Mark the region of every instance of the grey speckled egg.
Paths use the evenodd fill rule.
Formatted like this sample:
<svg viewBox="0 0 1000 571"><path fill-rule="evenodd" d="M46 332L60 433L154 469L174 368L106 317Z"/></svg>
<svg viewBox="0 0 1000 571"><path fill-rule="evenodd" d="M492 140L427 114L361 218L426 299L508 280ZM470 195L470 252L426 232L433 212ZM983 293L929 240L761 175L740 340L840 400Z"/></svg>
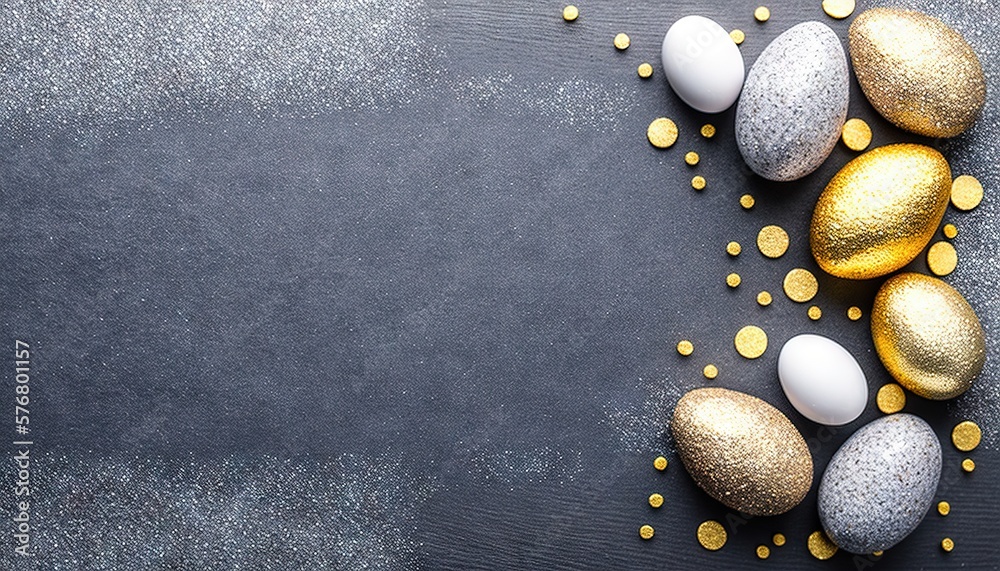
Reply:
<svg viewBox="0 0 1000 571"><path fill-rule="evenodd" d="M827 535L844 550L858 554L868 554L893 547L914 530L922 520L932 503L941 472L941 447L935 434L928 424L917 416L903 413L883 417L862 427L849 438L832 458L822 478L818 493L819 515Z"/></svg>
<svg viewBox="0 0 1000 571"><path fill-rule="evenodd" d="M766 47L750 70L738 103L736 114L736 136L739 149L747 165L760 176L773 181L789 181L801 178L816 170L830 154L838 141L848 111L849 81L846 55L838 37L827 25L811 21L794 26L777 37Z"/></svg>

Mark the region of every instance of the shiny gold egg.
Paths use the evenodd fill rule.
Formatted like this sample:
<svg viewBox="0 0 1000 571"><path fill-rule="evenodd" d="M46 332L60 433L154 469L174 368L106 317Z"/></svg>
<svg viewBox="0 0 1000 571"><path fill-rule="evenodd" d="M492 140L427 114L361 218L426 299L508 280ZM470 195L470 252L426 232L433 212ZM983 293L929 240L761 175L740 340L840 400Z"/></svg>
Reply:
<svg viewBox="0 0 1000 571"><path fill-rule="evenodd" d="M812 254L823 270L837 277L853 279L869 279L890 273L902 267L915 258L932 238L947 208L951 187L951 175L948 163L938 151L926 146L914 144L897 144L877 148L863 154L846 164L833 178L820 195L813 213L810 234Z"/></svg>
<svg viewBox="0 0 1000 571"><path fill-rule="evenodd" d="M936 18L916 11L891 8L876 8L865 11L854 20L849 31L850 53L855 73L863 91L875 109L887 119L903 129L928 137L953 137L968 129L975 121L985 103L985 77L980 61L971 47L959 33Z"/></svg>
<svg viewBox="0 0 1000 571"><path fill-rule="evenodd" d="M901 385L918 395L929 399L940 400L953 398L965 392L984 366L986 352L984 332L974 311L959 292L940 279L916 273L902 273L887 280L876 295L871 316L871 331L877 353L888 371Z"/></svg>
<svg viewBox="0 0 1000 571"><path fill-rule="evenodd" d="M682 463L697 484L711 496L731 508L746 514L758 516L784 514L801 502L811 487L813 470L812 458L803 437L785 415L767 402L747 394L722 388L699 388L686 393L676 405L670 427Z"/></svg>

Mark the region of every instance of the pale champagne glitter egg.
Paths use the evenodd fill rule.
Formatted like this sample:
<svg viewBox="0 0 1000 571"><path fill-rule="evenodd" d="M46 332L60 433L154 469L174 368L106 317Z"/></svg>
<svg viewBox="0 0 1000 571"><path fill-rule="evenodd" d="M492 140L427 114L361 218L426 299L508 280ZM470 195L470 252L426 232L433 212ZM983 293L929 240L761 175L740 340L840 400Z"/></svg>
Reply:
<svg viewBox="0 0 1000 571"><path fill-rule="evenodd" d="M984 195L984 190L981 183L974 177L970 175L962 175L954 179L952 184L951 195L951 202L954 207L960 210L965 211L971 210L978 206L982 200Z"/></svg>
<svg viewBox="0 0 1000 571"><path fill-rule="evenodd" d="M724 527L720 523L713 520L708 520L699 525L697 532L697 538L700 544L707 550L714 551L721 549L725 544L727 540L727 534Z"/></svg>
<svg viewBox="0 0 1000 571"><path fill-rule="evenodd" d="M781 227L774 225L769 225L762 228L759 232L757 238L757 244L758 248L763 255L769 258L778 258L785 254L789 245L789 237L786 231Z"/></svg>
<svg viewBox="0 0 1000 571"><path fill-rule="evenodd" d="M944 276L949 274L954 271L957 266L958 261L957 252L952 244L943 240L932 245L927 252L927 264L932 273L938 276Z"/></svg>
<svg viewBox="0 0 1000 571"><path fill-rule="evenodd" d="M795 302L802 303L809 301L818 293L818 282L814 275L808 270L801 268L794 268L787 273L783 282L783 288L787 297Z"/></svg>
<svg viewBox="0 0 1000 571"><path fill-rule="evenodd" d="M744 357L750 359L755 359L761 356L767 350L768 339L766 334L760 327L749 325L740 329L737 333L734 339L735 346L739 354Z"/></svg>
<svg viewBox="0 0 1000 571"><path fill-rule="evenodd" d="M665 117L660 117L653 120L647 128L647 138L653 146L662 149L671 147L676 141L678 137L678 128L674 121Z"/></svg>
<svg viewBox="0 0 1000 571"><path fill-rule="evenodd" d="M801 502L811 486L813 473L812 457L803 437L783 413L763 400L747 394L722 388L699 388L686 393L676 405L670 425L681 461L696 483L711 496L728 507L753 516L775 515L787 512Z"/></svg>

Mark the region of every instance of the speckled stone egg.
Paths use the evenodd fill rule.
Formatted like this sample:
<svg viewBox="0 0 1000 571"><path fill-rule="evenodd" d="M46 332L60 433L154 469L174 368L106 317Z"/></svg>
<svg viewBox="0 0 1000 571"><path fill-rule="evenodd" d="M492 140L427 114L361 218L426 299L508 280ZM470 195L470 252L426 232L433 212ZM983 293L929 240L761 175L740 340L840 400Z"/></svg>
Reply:
<svg viewBox="0 0 1000 571"><path fill-rule="evenodd" d="M855 73L863 92L876 110L899 127L918 134L931 137L952 137L965 131L972 125L984 106L986 93L984 73L978 57L961 35L938 19L920 12L893 8L875 8L863 12L853 22L849 31L850 52Z"/></svg>
<svg viewBox="0 0 1000 571"><path fill-rule="evenodd" d="M819 516L826 534L841 548L852 553L867 554L888 549L900 542L918 526L931 506L941 473L941 447L936 435L928 424L917 416L901 413L882 417L862 427L849 438L833 456L821 480L818 493Z"/></svg>
<svg viewBox="0 0 1000 571"><path fill-rule="evenodd" d="M775 38L763 51L751 68L738 101L735 127L738 147L746 163L754 172L767 179L777 181L789 181L801 178L816 170L835 148L847 115L849 96L849 79L846 55L836 34L825 24L811 21L796 25Z"/></svg>
<svg viewBox="0 0 1000 571"><path fill-rule="evenodd" d="M852 279L870 279L890 273L906 265L918 255L934 235L947 208L951 189L951 170L945 158L937 151L927 146L912 144L897 144L876 148L850 161L833 178L821 194L814 209L810 231L810 244L814 258L823 270L837 277Z"/></svg>
<svg viewBox="0 0 1000 571"><path fill-rule="evenodd" d="M682 463L697 484L711 496L731 508L750 515L777 515L788 511L801 502L811 487L813 466L811 455L801 434L783 413L763 400L741 392L720 388L700 388L686 393L676 405L670 427Z"/></svg>
<svg viewBox="0 0 1000 571"><path fill-rule="evenodd" d="M871 330L876 351L888 371L902 386L925 398L939 400L954 398L968 390L984 367L986 355L985 335L979 320L971 306L957 290L938 278L916 273L903 273L892 277L883 284L875 298L871 316Z"/></svg>

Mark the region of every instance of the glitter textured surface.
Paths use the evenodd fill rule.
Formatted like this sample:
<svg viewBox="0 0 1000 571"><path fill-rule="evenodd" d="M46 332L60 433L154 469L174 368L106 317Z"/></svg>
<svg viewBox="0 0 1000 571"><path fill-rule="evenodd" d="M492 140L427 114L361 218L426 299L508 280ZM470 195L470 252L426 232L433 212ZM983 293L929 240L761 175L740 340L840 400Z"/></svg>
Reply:
<svg viewBox="0 0 1000 571"><path fill-rule="evenodd" d="M670 428L683 464L696 483L711 496L729 507L751 515L774 515L786 512L802 501L811 486L813 465L811 456L801 435L784 414L763 400L740 392L718 388L703 388L689 391L675 406Z"/></svg>
<svg viewBox="0 0 1000 571"><path fill-rule="evenodd" d="M901 411L905 406L906 398L902 387L895 383L888 383L879 388L877 393L876 400L877 405L880 411L886 414L892 414Z"/></svg>
<svg viewBox="0 0 1000 571"><path fill-rule="evenodd" d="M845 145L850 149L856 151L863 151L870 145L872 138L872 132L868 124L863 120L859 118L851 118L844 123L841 138Z"/></svg>
<svg viewBox="0 0 1000 571"><path fill-rule="evenodd" d="M815 297L818 292L819 286L818 281L814 275L810 271L803 268L792 268L786 275L783 281L783 290L788 298L798 303L802 303L807 302Z"/></svg>
<svg viewBox="0 0 1000 571"><path fill-rule="evenodd" d="M964 421L957 424L953 429L951 435L951 439L955 447L960 451L967 452L975 449L980 443L982 434L981 430L977 424L971 421Z"/></svg>
<svg viewBox="0 0 1000 571"><path fill-rule="evenodd" d="M788 249L790 241L788 234L784 229L776 225L769 225L763 227L758 233L756 241L759 251L765 256L769 258L778 258L785 254Z"/></svg>
<svg viewBox="0 0 1000 571"><path fill-rule="evenodd" d="M727 540L727 533L724 527L718 522L711 519L700 524L697 530L697 538L700 544L707 550L714 551L721 549L725 544Z"/></svg>
<svg viewBox="0 0 1000 571"><path fill-rule="evenodd" d="M837 545L831 541L822 531L814 531L807 537L807 547L811 555L818 560L826 560L831 558L838 550Z"/></svg>
<svg viewBox="0 0 1000 571"><path fill-rule="evenodd" d="M755 359L763 355L767 348L768 340L766 333L761 328L751 325L747 325L739 330L734 339L734 344L739 354L744 357L750 359Z"/></svg>
<svg viewBox="0 0 1000 571"><path fill-rule="evenodd" d="M938 151L926 146L910 144L896 144L873 149L851 161L838 172L820 195L814 210L810 230L810 242L813 256L823 270L837 277L852 279L866 279L881 276L903 267L921 252L936 231L946 210L951 186L951 176L948 163Z"/></svg>
<svg viewBox="0 0 1000 571"><path fill-rule="evenodd" d="M874 301L871 319L872 336L877 353L888 371L904 387L925 398L939 400L954 398L966 391L983 368L986 356L985 336L976 314L959 292L940 279L916 273L903 273L892 277L883 284Z"/></svg>
<svg viewBox="0 0 1000 571"><path fill-rule="evenodd" d="M958 262L957 252L955 248L950 242L940 241L931 245L927 253L927 265L931 272L937 276L944 276L950 274L956 269Z"/></svg>
<svg viewBox="0 0 1000 571"><path fill-rule="evenodd" d="M983 199L984 191L982 184L975 177L968 175L962 175L955 178L952 184L951 197L951 203L956 208L963 211L971 210L977 207Z"/></svg>
<svg viewBox="0 0 1000 571"><path fill-rule="evenodd" d="M676 141L678 137L678 129L676 124L670 118L660 117L652 121L647 129L647 138L652 145L661 149L671 147Z"/></svg>

